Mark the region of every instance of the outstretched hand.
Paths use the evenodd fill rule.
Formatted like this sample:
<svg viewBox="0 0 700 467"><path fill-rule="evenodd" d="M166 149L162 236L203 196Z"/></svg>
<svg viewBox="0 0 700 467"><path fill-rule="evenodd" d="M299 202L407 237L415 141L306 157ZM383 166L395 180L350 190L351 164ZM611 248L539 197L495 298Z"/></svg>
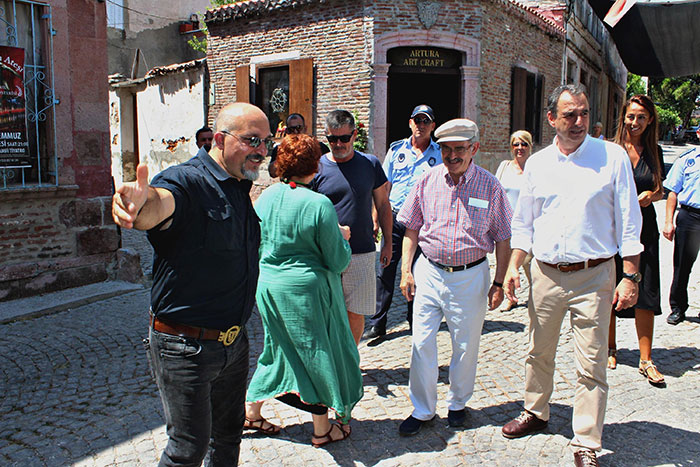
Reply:
<svg viewBox="0 0 700 467"><path fill-rule="evenodd" d="M125 183L118 187L113 197L112 210L112 215L115 223L121 227L130 229L134 227L134 223L141 209L147 201L149 189L148 178L148 167L144 164L139 164L136 171L136 181Z"/></svg>

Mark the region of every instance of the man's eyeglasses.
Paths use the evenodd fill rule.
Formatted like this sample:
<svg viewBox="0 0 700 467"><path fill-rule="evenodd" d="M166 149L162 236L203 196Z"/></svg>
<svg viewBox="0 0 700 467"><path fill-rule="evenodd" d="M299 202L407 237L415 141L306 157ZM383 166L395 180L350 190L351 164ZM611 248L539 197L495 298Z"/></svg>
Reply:
<svg viewBox="0 0 700 467"><path fill-rule="evenodd" d="M244 142L248 145L253 148L257 148L263 143L269 152L274 146L274 140L270 137L264 139L264 140L256 136L249 136L251 137L237 135L230 132L226 130L221 130L221 134L222 133L235 137Z"/></svg>
<svg viewBox="0 0 700 467"><path fill-rule="evenodd" d="M349 143L352 138L354 134L354 131L353 133L344 135L337 136L335 135L326 135L326 138L329 143L335 143L339 141L343 143Z"/></svg>
<svg viewBox="0 0 700 467"><path fill-rule="evenodd" d="M521 146L525 148L529 147L529 144L526 142L515 142L511 145L514 147L521 147Z"/></svg>
<svg viewBox="0 0 700 467"><path fill-rule="evenodd" d="M429 124L433 121L426 117L424 118L417 116L413 118L414 123L417 124Z"/></svg>
<svg viewBox="0 0 700 467"><path fill-rule="evenodd" d="M440 145L441 153L449 157L453 152L457 156L462 156L466 155L472 145L466 146L460 146L453 148L446 145Z"/></svg>
<svg viewBox="0 0 700 467"><path fill-rule="evenodd" d="M303 127L303 125L299 125L295 126L287 126L286 131L288 133L298 133L302 131Z"/></svg>

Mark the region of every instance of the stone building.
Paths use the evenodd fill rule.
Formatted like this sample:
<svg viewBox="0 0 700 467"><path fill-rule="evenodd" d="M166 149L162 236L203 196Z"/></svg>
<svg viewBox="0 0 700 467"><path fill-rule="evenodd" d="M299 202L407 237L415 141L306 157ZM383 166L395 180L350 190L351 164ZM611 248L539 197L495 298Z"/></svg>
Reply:
<svg viewBox="0 0 700 467"><path fill-rule="evenodd" d="M548 93L565 79L570 48L579 41L571 40L564 2L530 2L526 4L513 0L250 0L209 10L205 16L210 35L207 56L216 103L209 115L214 115L220 106L231 101L248 101L262 107L271 119L271 130L291 112L300 112L314 124L310 125L315 135L323 135L323 116L335 107L356 111L369 130L369 151L382 158L390 142L408 136L408 115L415 104L428 103L435 109L438 124L452 118L467 117L480 124L482 149L476 159L479 164L493 171L501 159L508 157L508 137L512 131L525 128L532 132L538 148L550 142L554 133L546 121L545 101ZM591 48L595 60L616 53L611 43ZM586 58L579 60L589 67L591 62ZM578 71L575 80L587 77ZM623 86L625 77L616 77ZM601 102L602 109L607 109L607 102Z"/></svg>
<svg viewBox="0 0 700 467"><path fill-rule="evenodd" d="M105 3L80 0L45 1L0 1L0 50L5 65L6 53L17 53L24 65L15 84L24 89L20 99L2 99L0 146L7 148L6 128L13 127L11 134L18 134L20 152L12 155L0 150L0 300L7 300L104 280L114 273L118 262L119 235L110 215L112 184L110 170L107 86L107 51ZM3 87L7 84L7 75L3 69Z"/></svg>

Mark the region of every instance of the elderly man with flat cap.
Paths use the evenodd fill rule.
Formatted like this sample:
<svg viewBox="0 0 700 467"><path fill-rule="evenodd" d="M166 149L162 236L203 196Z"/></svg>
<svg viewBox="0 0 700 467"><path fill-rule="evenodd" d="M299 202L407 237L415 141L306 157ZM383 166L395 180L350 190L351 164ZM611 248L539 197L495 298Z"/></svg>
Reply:
<svg viewBox="0 0 700 467"><path fill-rule="evenodd" d="M435 133L442 154L443 164L430 169L410 191L397 217L406 228L403 245L401 289L407 300L414 300L412 355L409 380L409 394L414 407L412 414L399 426L401 436L410 436L419 432L423 424L435 418L437 399L438 362L437 357L437 334L443 315L446 319L452 342L452 358L450 364L450 388L448 394L448 424L454 427L464 426L466 419L465 407L473 392L480 335L487 307L493 309L500 305L504 296L502 285L509 259L512 210L506 194L495 177L472 161L479 149L477 124L467 119L454 119L440 126ZM494 280L491 284L486 254L495 250L497 265ZM411 270L417 246L423 251Z"/></svg>

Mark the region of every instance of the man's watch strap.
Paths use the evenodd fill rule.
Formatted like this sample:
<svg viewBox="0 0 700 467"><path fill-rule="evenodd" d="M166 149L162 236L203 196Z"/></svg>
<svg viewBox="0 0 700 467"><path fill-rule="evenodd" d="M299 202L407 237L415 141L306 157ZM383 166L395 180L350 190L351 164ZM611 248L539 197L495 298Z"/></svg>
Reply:
<svg viewBox="0 0 700 467"><path fill-rule="evenodd" d="M631 274L629 273L622 272L622 278L624 279L628 279L637 284L641 282L642 278L642 277L641 273L637 272Z"/></svg>

